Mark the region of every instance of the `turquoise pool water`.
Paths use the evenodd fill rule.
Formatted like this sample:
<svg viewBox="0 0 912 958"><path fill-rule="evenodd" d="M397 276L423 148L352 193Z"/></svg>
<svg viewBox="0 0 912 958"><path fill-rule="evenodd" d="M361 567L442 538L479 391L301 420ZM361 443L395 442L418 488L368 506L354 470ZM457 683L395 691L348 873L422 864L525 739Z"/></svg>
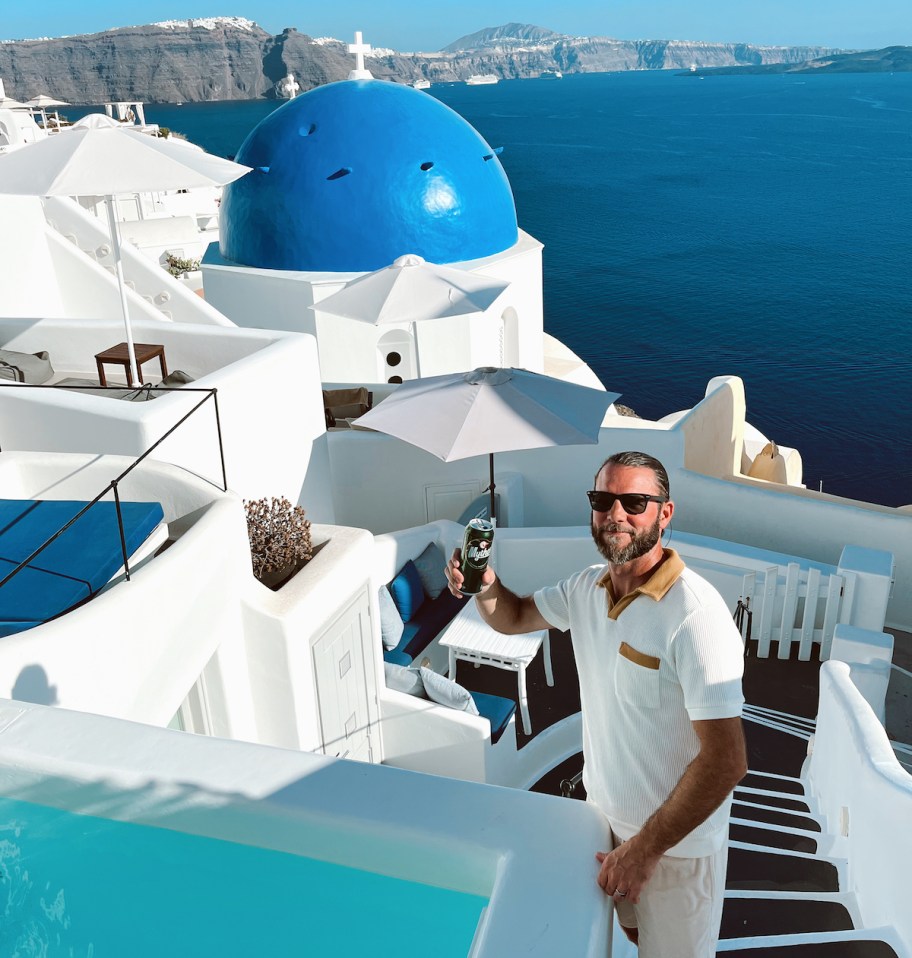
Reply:
<svg viewBox="0 0 912 958"><path fill-rule="evenodd" d="M228 958L232 956L343 956L464 958L468 952L487 899L280 852L150 827L82 815L0 798L0 954L5 958Z"/></svg>

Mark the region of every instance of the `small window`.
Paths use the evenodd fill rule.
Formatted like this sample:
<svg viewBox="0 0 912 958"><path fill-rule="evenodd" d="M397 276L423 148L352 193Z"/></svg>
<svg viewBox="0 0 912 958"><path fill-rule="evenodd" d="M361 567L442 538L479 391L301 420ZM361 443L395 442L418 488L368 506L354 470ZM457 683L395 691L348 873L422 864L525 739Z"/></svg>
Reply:
<svg viewBox="0 0 912 958"><path fill-rule="evenodd" d="M386 362L388 366L395 367L399 365L402 361L402 357L400 353L393 351L388 353L386 357Z"/></svg>
<svg viewBox="0 0 912 958"><path fill-rule="evenodd" d="M419 166L422 171L428 171L434 167L434 163L430 161L426 161Z"/></svg>
<svg viewBox="0 0 912 958"><path fill-rule="evenodd" d="M388 378L387 382L390 384L402 384L403 380L401 376L395 375Z"/></svg>

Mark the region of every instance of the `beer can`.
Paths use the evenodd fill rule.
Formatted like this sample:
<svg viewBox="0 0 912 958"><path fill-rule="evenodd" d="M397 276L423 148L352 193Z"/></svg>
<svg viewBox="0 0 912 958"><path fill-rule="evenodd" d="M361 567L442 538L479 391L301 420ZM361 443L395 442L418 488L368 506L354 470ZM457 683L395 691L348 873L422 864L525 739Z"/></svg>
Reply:
<svg viewBox="0 0 912 958"><path fill-rule="evenodd" d="M461 570L464 580L460 591L464 594L478 594L482 588L482 576L486 569L493 544L494 526L490 521L474 517L468 524L465 531L462 550Z"/></svg>

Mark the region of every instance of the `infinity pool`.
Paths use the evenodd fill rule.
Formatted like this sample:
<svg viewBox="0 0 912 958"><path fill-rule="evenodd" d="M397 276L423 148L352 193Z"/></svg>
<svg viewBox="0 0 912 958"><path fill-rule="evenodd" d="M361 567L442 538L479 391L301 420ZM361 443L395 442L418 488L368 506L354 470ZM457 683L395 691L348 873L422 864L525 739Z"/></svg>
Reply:
<svg viewBox="0 0 912 958"><path fill-rule="evenodd" d="M0 798L0 954L6 958L128 958L229 958L233 956L311 956L393 958L466 958L488 898L395 878L286 853L142 825L126 823Z"/></svg>

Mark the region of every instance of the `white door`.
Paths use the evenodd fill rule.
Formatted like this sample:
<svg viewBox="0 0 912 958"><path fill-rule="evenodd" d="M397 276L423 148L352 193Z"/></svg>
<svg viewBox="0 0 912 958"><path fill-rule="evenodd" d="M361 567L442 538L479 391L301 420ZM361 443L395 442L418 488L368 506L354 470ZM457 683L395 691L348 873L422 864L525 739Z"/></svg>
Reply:
<svg viewBox="0 0 912 958"><path fill-rule="evenodd" d="M365 644L371 640L368 594L362 590L314 642L313 653L322 741L324 754L364 761L372 761L370 701L375 692L372 672L365 666Z"/></svg>

